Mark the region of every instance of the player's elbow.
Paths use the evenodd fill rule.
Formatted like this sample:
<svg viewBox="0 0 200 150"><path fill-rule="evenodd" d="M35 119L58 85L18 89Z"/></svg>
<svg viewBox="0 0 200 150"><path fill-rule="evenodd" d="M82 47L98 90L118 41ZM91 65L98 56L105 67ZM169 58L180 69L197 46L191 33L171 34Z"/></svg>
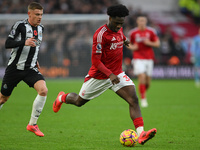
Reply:
<svg viewBox="0 0 200 150"><path fill-rule="evenodd" d="M5 47L6 49L11 48L10 45L10 40L8 38L5 43Z"/></svg>
<svg viewBox="0 0 200 150"><path fill-rule="evenodd" d="M160 46L160 41L158 41L156 42L154 47L159 48Z"/></svg>

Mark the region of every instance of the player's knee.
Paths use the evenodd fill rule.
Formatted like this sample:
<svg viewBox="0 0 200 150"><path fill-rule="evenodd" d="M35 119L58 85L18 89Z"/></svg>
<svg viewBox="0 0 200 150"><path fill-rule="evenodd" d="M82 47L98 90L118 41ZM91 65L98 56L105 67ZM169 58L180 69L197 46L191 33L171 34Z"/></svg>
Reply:
<svg viewBox="0 0 200 150"><path fill-rule="evenodd" d="M150 87L150 83L146 83L146 90Z"/></svg>
<svg viewBox="0 0 200 150"><path fill-rule="evenodd" d="M139 103L139 101L137 95L133 95L131 98L131 105L138 105Z"/></svg>
<svg viewBox="0 0 200 150"><path fill-rule="evenodd" d="M76 104L77 107L79 107L83 106L86 102L84 101L77 101Z"/></svg>
<svg viewBox="0 0 200 150"><path fill-rule="evenodd" d="M83 106L85 104L81 103L76 103L76 106L79 107Z"/></svg>
<svg viewBox="0 0 200 150"><path fill-rule="evenodd" d="M80 107L87 103L88 101L89 100L79 99L76 101L76 106Z"/></svg>
<svg viewBox="0 0 200 150"><path fill-rule="evenodd" d="M41 88L38 92L39 95L43 96L47 96L48 90L45 86L44 88Z"/></svg>

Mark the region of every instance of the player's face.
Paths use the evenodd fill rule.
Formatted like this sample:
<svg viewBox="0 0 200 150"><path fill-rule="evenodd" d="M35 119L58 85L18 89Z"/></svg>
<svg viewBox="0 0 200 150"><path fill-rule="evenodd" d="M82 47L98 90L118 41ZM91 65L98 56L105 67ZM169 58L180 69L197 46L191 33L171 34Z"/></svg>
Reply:
<svg viewBox="0 0 200 150"><path fill-rule="evenodd" d="M123 26L125 17L111 17L109 18L109 22L108 26L112 31L117 32L119 31L122 26Z"/></svg>
<svg viewBox="0 0 200 150"><path fill-rule="evenodd" d="M144 29L146 26L147 22L147 18L142 16L140 17L138 17L137 20L138 27L141 29Z"/></svg>
<svg viewBox="0 0 200 150"><path fill-rule="evenodd" d="M30 24L33 26L37 26L41 23L43 12L43 10L36 9L34 10L30 10L28 11L29 19L28 19Z"/></svg>

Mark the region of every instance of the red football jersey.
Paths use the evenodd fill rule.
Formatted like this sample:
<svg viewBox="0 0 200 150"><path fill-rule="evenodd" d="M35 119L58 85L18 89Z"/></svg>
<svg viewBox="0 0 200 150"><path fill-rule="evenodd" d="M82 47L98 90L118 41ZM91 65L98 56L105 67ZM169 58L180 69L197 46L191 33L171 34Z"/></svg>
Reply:
<svg viewBox="0 0 200 150"><path fill-rule="evenodd" d="M126 38L123 33L123 29L122 28L117 32L113 32L113 31L109 29L107 25L104 25L95 31L93 38L92 55L92 65L88 73L89 76L86 77L86 80L91 77L97 79L107 79L111 73L117 75L122 72L122 68L123 50L123 43L126 39Z"/></svg>
<svg viewBox="0 0 200 150"><path fill-rule="evenodd" d="M142 42L146 39L150 39L149 40L154 42L154 41L158 40L158 37L154 29L150 27L146 27L146 29L144 30L139 30L138 28L134 28L134 29L130 31L130 42L134 44L135 43L139 44L138 45L138 50L135 50L133 53L133 58L146 59L154 59L154 53L152 47L146 45Z"/></svg>

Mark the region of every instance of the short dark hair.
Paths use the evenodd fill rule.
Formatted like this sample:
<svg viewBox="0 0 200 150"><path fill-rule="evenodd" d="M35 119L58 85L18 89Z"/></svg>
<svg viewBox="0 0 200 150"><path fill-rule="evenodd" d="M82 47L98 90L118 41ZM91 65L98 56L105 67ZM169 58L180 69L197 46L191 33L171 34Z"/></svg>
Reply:
<svg viewBox="0 0 200 150"><path fill-rule="evenodd" d="M36 9L43 10L43 8L41 4L36 2L33 2L28 5L28 10L35 10Z"/></svg>
<svg viewBox="0 0 200 150"><path fill-rule="evenodd" d="M119 5L115 5L108 7L107 12L107 14L111 17L124 17L129 15L129 11L126 6L125 6L121 4L117 4Z"/></svg>
<svg viewBox="0 0 200 150"><path fill-rule="evenodd" d="M143 13L140 14L139 15L138 13L137 18L140 17L144 17L148 18L147 14Z"/></svg>

